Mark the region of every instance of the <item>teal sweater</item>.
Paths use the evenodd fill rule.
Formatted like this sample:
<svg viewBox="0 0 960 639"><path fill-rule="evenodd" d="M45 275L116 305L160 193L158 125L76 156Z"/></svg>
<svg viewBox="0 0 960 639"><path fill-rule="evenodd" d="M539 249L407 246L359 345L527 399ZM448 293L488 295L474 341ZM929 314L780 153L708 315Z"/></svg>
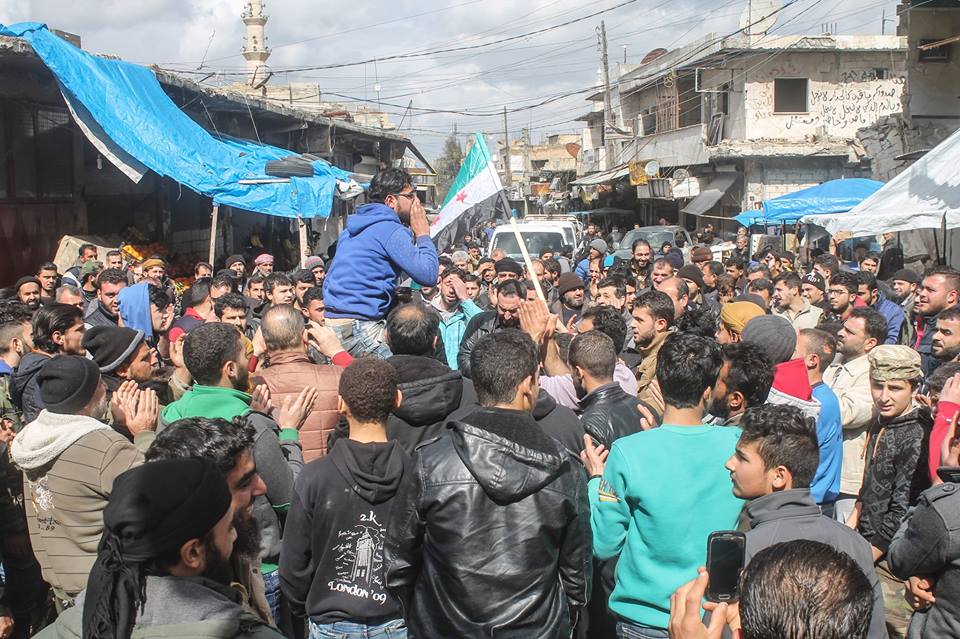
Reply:
<svg viewBox="0 0 960 639"><path fill-rule="evenodd" d="M599 559L619 558L614 589L609 600L610 609L624 619L643 626L666 629L669 624L669 597L679 586L696 577L698 566L705 565L707 536L714 531L735 528L743 502L732 495L732 484L724 464L734 451L740 432L739 428L714 426L665 426L618 439L613 445L602 478L592 478L589 483L594 554Z"/></svg>
<svg viewBox="0 0 960 639"><path fill-rule="evenodd" d="M463 338L466 326L471 319L483 311L473 301L468 299L462 302L457 312L444 319L442 312L439 326L441 338L443 342L448 365L454 370L458 370L458 356L461 342Z"/></svg>

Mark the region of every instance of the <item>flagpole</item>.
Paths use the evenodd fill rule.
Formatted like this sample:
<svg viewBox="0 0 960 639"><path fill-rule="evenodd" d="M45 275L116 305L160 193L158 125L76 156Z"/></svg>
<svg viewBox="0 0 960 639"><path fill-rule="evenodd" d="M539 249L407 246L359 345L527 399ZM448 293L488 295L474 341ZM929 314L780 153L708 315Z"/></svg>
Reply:
<svg viewBox="0 0 960 639"><path fill-rule="evenodd" d="M533 271L532 266L532 262L516 221L515 217L511 215L511 225L522 254L526 266L526 270L530 278L534 285L538 298L542 301L546 302L539 280Z"/></svg>

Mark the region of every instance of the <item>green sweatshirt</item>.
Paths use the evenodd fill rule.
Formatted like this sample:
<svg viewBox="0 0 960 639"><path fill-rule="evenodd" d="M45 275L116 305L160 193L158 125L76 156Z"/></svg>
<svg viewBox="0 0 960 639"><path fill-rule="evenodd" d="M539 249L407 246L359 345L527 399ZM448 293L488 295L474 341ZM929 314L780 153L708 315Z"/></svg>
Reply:
<svg viewBox="0 0 960 639"><path fill-rule="evenodd" d="M711 532L735 528L743 502L732 495L732 484L724 464L733 453L741 432L739 428L712 426L664 426L618 439L613 445L602 477L591 478L588 487L591 509L594 555L601 560L619 556L615 584L609 603L611 610L624 619L642 626L667 629L671 594L681 585L697 576L697 567L705 564L707 538Z"/></svg>
<svg viewBox="0 0 960 639"><path fill-rule="evenodd" d="M229 388L194 385L192 389L184 394L180 399L170 404L162 411L161 418L165 423L169 424L180 419L197 417L231 419L243 415L250 411L251 396L244 392Z"/></svg>

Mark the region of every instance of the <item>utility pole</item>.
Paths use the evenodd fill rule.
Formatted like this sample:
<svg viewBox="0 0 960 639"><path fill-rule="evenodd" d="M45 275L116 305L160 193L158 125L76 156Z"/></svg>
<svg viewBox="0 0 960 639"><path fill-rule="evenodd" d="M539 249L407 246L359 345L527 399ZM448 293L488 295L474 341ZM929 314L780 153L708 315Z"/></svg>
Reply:
<svg viewBox="0 0 960 639"><path fill-rule="evenodd" d="M522 129L522 133L521 138L522 142L523 162L523 174L522 187L524 190L523 196L524 204L524 216L526 217L528 213L528 196L525 190L530 187L530 182L531 176L530 171L529 148L529 129Z"/></svg>
<svg viewBox="0 0 960 639"><path fill-rule="evenodd" d="M609 170L615 166L613 143L607 131L608 125L613 125L613 115L610 94L610 84L608 63L607 40L604 21L601 21L599 34L604 86L604 120L603 135L606 159L605 164L605 169Z"/></svg>
<svg viewBox="0 0 960 639"><path fill-rule="evenodd" d="M507 110L505 105L503 109L504 133L504 153L505 157L504 166L504 185L508 191L512 189L512 175L510 163L510 144L507 121Z"/></svg>

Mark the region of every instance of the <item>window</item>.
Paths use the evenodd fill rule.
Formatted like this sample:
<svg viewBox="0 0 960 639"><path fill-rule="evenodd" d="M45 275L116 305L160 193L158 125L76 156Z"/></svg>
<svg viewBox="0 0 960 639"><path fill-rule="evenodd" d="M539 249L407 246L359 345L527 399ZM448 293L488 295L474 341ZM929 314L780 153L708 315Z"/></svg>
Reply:
<svg viewBox="0 0 960 639"><path fill-rule="evenodd" d="M0 151L4 156L0 166L0 184L12 186L12 190L0 189L0 197L9 197L21 199L67 199L72 196L73 174L73 140L70 124L70 117L66 110L42 107L7 100L0 107L3 117L0 121Z"/></svg>
<svg viewBox="0 0 960 639"><path fill-rule="evenodd" d="M788 79L774 79L774 113L804 113L808 111L808 80L804 78L792 78Z"/></svg>

